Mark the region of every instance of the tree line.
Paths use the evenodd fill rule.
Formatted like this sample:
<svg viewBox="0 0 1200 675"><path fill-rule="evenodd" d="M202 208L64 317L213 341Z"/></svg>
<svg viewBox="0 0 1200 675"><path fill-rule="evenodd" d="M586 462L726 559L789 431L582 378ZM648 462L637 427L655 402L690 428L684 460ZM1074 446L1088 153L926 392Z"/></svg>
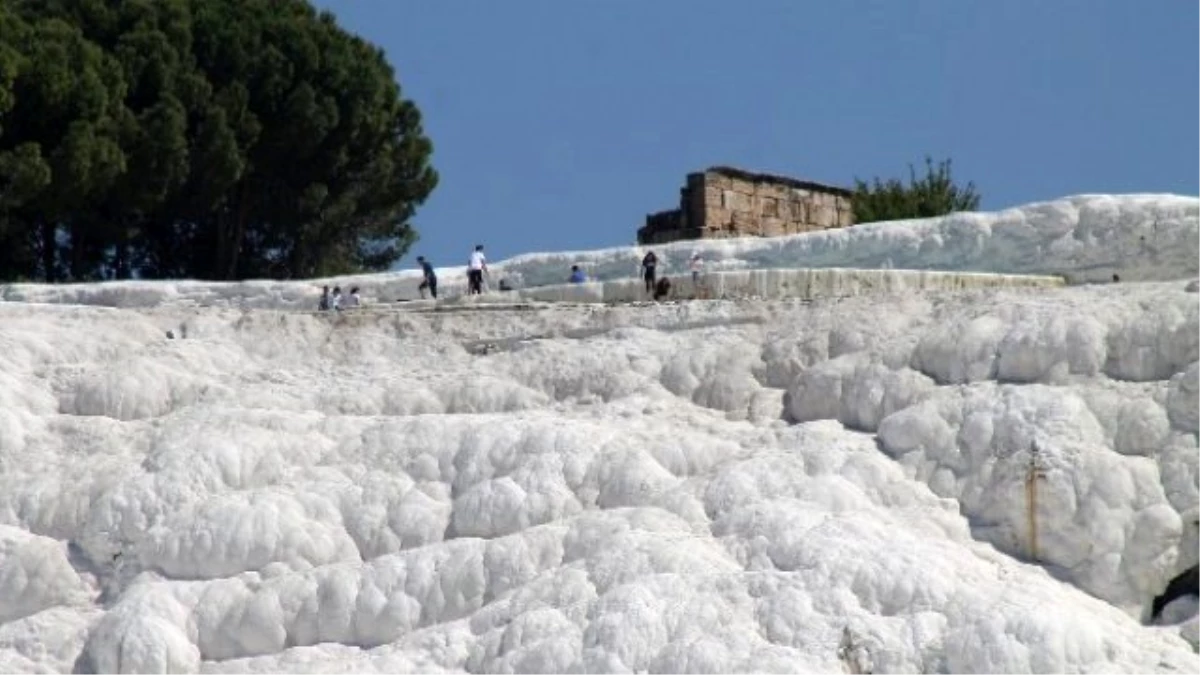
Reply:
<svg viewBox="0 0 1200 675"><path fill-rule="evenodd" d="M424 133L419 108L404 98L382 50L340 28L331 14L317 11L304 0L0 0L0 280L82 281L135 278L293 278L386 269L416 241L411 218L438 183L430 161L433 146Z"/></svg>

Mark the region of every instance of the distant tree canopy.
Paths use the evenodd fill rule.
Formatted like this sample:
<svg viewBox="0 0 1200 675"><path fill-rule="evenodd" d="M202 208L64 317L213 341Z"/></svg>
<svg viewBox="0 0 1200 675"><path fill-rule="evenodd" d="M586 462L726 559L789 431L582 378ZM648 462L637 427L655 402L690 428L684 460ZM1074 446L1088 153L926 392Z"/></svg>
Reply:
<svg viewBox="0 0 1200 675"><path fill-rule="evenodd" d="M388 268L417 238L409 221L437 184L437 175L429 164L432 148L415 105L404 99L381 50L339 28L330 13L318 12L304 0L1 0L0 5L0 278L56 281L138 277L223 279L300 277Z"/></svg>
<svg viewBox="0 0 1200 675"><path fill-rule="evenodd" d="M978 208L980 200L973 182L961 187L955 184L951 175L951 163L948 159L935 166L928 156L926 161L926 175L918 180L915 168L910 164L909 168L910 176L908 185L903 184L899 179L890 179L884 183L877 176L871 184L856 178L852 206L856 223L861 223L931 217L962 211L973 211Z"/></svg>

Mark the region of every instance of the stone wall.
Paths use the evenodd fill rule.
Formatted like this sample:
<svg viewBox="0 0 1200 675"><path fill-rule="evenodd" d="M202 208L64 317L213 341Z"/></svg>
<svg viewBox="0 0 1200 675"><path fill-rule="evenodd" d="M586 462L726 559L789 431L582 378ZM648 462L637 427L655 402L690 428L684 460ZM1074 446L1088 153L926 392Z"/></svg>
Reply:
<svg viewBox="0 0 1200 675"><path fill-rule="evenodd" d="M653 244L685 239L703 239L760 236L766 237L845 227L853 223L849 191L845 189L773 175L752 173L728 167L713 167L701 172L689 174L681 193L679 209L648 215L645 226L638 231L638 244Z"/></svg>
<svg viewBox="0 0 1200 675"><path fill-rule="evenodd" d="M684 230L683 213L681 209L673 209L648 215L646 219L646 229L655 232L678 232Z"/></svg>

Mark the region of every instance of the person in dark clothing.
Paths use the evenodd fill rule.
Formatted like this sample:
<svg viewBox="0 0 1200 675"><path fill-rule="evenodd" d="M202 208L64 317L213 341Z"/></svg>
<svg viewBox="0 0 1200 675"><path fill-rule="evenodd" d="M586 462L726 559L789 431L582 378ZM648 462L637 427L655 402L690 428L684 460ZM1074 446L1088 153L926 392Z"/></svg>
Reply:
<svg viewBox="0 0 1200 675"><path fill-rule="evenodd" d="M319 311L326 311L331 309L331 304L330 287L326 285L323 289L322 295L319 301L318 308Z"/></svg>
<svg viewBox="0 0 1200 675"><path fill-rule="evenodd" d="M657 258L653 251L649 251L643 259L642 265L646 291L648 294L654 291L655 286Z"/></svg>
<svg viewBox="0 0 1200 675"><path fill-rule="evenodd" d="M424 276L423 281L419 284L418 289L423 299L425 290L428 289L433 300L437 298L437 278L433 266L422 256L418 256L417 261L421 267Z"/></svg>
<svg viewBox="0 0 1200 675"><path fill-rule="evenodd" d="M671 287L670 279L665 277L659 280L658 280L654 287L654 300L658 301L669 296Z"/></svg>

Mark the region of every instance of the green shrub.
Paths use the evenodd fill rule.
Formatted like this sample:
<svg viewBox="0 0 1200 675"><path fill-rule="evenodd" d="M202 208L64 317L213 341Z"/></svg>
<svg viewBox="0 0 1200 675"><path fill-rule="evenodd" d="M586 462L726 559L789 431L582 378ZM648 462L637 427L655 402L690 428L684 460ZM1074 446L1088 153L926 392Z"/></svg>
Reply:
<svg viewBox="0 0 1200 675"><path fill-rule="evenodd" d="M933 217L955 212L977 210L981 196L976 192L974 183L969 181L964 188L956 185L951 174L951 163L949 159L934 165L930 158L926 157L926 175L918 180L914 166L909 165L910 177L907 185L895 178L884 181L877 177L870 183L856 178L852 206L856 223L861 223Z"/></svg>

